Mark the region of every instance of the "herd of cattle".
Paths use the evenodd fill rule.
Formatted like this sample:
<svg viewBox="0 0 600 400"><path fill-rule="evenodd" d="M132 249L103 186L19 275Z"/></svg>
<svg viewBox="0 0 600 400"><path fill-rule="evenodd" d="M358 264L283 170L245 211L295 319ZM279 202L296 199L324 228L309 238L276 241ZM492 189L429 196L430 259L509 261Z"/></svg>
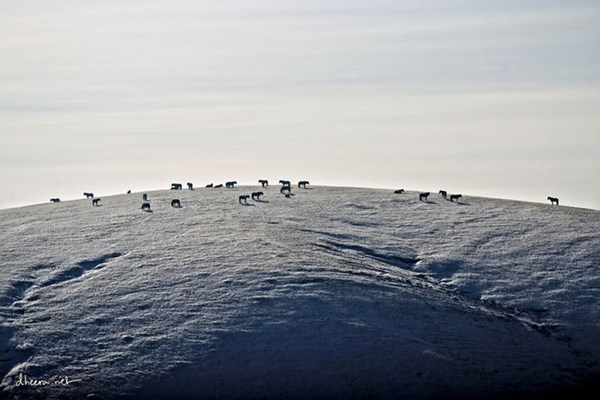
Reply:
<svg viewBox="0 0 600 400"><path fill-rule="evenodd" d="M251 198L253 200L257 202L266 202L260 198L265 192L259 191L257 192L252 192L251 195L243 195L239 196L239 203L243 205L249 205L247 201ZM292 186L290 181L286 180L280 180L279 183L281 184L280 193L288 198L292 196ZM229 181L224 184L219 184L215 185L212 183L205 185L206 188L220 188L224 187L229 188L233 188L237 185L237 181ZM96 198L92 192L84 192L83 195L88 199L92 199L92 206L96 207L101 205L101 198ZM151 206L146 193L144 193L142 197L143 202L141 208L144 211L151 212ZM172 183L170 189L175 191L184 189L182 183ZM180 199L173 199L171 202L171 206L175 208L180 208L182 207ZM310 182L308 181L298 181L298 188L302 188L306 189ZM261 180L258 181L264 189L269 186L268 180ZM195 190L193 183L187 181L187 186L189 190ZM51 198L50 201L54 203L60 202L60 198ZM131 194L131 190L127 190L127 194Z"/></svg>
<svg viewBox="0 0 600 400"><path fill-rule="evenodd" d="M250 194L240 195L238 200L240 204L249 206L248 199L258 202L266 202L259 198L265 194L261 190ZM287 180L280 180L278 184L281 184L280 193L289 199L293 194L291 182ZM449 196L446 190L440 190L439 193L443 198L452 202L456 200L457 204L462 197L462 194L452 194ZM93 193L85 192L82 194L88 199L92 199L92 206L96 207L101 205L101 199L95 197ZM151 211L151 207L148 199L147 194L143 194L143 201L141 209L145 211ZM430 192L424 192L419 194L419 200L427 202ZM181 208L182 206L179 199L172 199L171 206L175 208ZM182 190L183 186L181 183L171 183L171 190ZM297 187L306 189L310 181L298 181ZM264 189L270 186L268 180L259 179L258 181ZM229 181L225 183L225 188L234 188L238 181ZM216 184L211 183L204 186L207 188L222 188L224 184ZM553 204L559 205L559 199L548 195L547 199ZM194 186L192 182L187 182L187 186L189 190L194 190ZM405 194L404 189L394 190L394 194ZM60 198L51 198L50 201L54 203L60 202ZM128 190L127 193L130 194L132 190Z"/></svg>

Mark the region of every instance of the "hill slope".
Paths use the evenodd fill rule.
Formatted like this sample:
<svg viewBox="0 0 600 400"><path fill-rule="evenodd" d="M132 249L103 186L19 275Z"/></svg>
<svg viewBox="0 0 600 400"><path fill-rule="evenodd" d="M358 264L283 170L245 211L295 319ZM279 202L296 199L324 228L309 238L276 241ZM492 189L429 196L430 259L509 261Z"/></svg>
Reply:
<svg viewBox="0 0 600 400"><path fill-rule="evenodd" d="M402 395L412 398L529 395L581 388L599 374L600 292L600 211L471 197L454 204L436 195L422 203L415 192L397 195L383 190L323 187L295 189L292 198L282 197L276 187L265 189L264 201L240 206L238 196L258 189L242 186L234 189L207 189L148 192L153 212L140 211L140 194L103 197L102 207L92 207L89 199L0 211L0 331L2 390L10 398L82 398L161 398L167 395L182 398L324 398L390 398ZM170 199L180 197L183 209L170 208ZM31 379L47 380L49 385L32 387Z"/></svg>

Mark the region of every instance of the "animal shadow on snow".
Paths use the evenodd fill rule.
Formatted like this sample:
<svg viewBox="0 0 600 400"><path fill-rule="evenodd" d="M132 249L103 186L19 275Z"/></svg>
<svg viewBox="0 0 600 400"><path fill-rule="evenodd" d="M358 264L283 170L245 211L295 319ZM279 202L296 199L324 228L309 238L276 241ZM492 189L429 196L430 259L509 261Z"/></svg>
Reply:
<svg viewBox="0 0 600 400"><path fill-rule="evenodd" d="M465 202L461 201L459 202L454 202L449 199L445 199L449 202L457 206L470 206L470 203Z"/></svg>
<svg viewBox="0 0 600 400"><path fill-rule="evenodd" d="M440 205L437 202L429 200L418 200L422 203L430 204L435 205Z"/></svg>

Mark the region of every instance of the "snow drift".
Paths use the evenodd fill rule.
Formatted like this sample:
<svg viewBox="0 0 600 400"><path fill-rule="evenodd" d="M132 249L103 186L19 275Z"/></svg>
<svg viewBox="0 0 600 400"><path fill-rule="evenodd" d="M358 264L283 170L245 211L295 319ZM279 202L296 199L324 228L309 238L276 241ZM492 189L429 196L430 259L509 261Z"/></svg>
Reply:
<svg viewBox="0 0 600 400"><path fill-rule="evenodd" d="M325 187L295 189L292 197L284 198L276 187L265 189L264 201L240 206L238 196L258 189L244 186L235 188L148 192L152 212L140 211L141 194L102 197L102 206L94 207L86 199L0 211L0 370L4 398L123 398L445 398L530 396L582 391L599 375L600 338L600 211L465 196L458 204L432 194L426 203L414 191L398 195L386 190ZM178 196L183 208L172 208L169 201Z"/></svg>

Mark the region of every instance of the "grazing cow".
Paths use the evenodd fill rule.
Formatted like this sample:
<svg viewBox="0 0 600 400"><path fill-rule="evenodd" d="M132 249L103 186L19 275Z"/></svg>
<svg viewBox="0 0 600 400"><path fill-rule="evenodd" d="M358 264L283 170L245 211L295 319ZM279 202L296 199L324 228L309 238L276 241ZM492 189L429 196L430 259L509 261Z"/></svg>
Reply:
<svg viewBox="0 0 600 400"><path fill-rule="evenodd" d="M213 183L209 183L211 184L208 184L204 187L209 188L213 188Z"/></svg>
<svg viewBox="0 0 600 400"><path fill-rule="evenodd" d="M394 193L395 194L401 194L405 192L404 189L397 189L399 190L395 190Z"/></svg>
<svg viewBox="0 0 600 400"><path fill-rule="evenodd" d="M289 185L283 185L280 189L280 193L285 194L284 192L287 191L288 193L286 194L290 194L291 192L291 186Z"/></svg>
<svg viewBox="0 0 600 400"><path fill-rule="evenodd" d="M455 199L458 203L458 199L463 197L462 196L461 194L453 194L451 195L450 196L450 200L452 203Z"/></svg>
<svg viewBox="0 0 600 400"><path fill-rule="evenodd" d="M307 181L299 181L298 184L298 188L301 188L302 187L306 189L306 185L311 184Z"/></svg>
<svg viewBox="0 0 600 400"><path fill-rule="evenodd" d="M172 183L171 186L171 190L182 190L182 184L180 183Z"/></svg>
<svg viewBox="0 0 600 400"><path fill-rule="evenodd" d="M258 180L258 182L262 185L263 189L264 187L268 187L268 180Z"/></svg>
<svg viewBox="0 0 600 400"><path fill-rule="evenodd" d="M227 188L234 188L237 183L236 181L228 181L230 182L226 182L226 184L225 184Z"/></svg>
<svg viewBox="0 0 600 400"><path fill-rule="evenodd" d="M143 195L143 201L148 201L148 196L145 192Z"/></svg>
<svg viewBox="0 0 600 400"><path fill-rule="evenodd" d="M58 198L52 198L51 197L50 202L56 203L60 202L60 199Z"/></svg>
<svg viewBox="0 0 600 400"><path fill-rule="evenodd" d="M181 204L179 199L173 199L171 202L171 206L175 208L181 208Z"/></svg>
<svg viewBox="0 0 600 400"><path fill-rule="evenodd" d="M291 185L290 181L286 180L279 180L280 181L278 182L284 186L291 186Z"/></svg>
<svg viewBox="0 0 600 400"><path fill-rule="evenodd" d="M142 204L141 209L144 211L151 211L150 203L146 202L145 202L143 203Z"/></svg>
<svg viewBox="0 0 600 400"><path fill-rule="evenodd" d="M193 185L193 183L189 182L187 182L188 189L190 190L194 190Z"/></svg>
<svg viewBox="0 0 600 400"><path fill-rule="evenodd" d="M97 199L92 199L92 206L96 207L100 205L99 202L102 200L99 198L95 198Z"/></svg>
<svg viewBox="0 0 600 400"><path fill-rule="evenodd" d="M439 194L443 197L445 198L443 199L447 199L447 191L441 190L440 189Z"/></svg>
<svg viewBox="0 0 600 400"><path fill-rule="evenodd" d="M554 205L554 204L559 205L559 199L557 198L548 196L547 199L547 200L551 201L551 204Z"/></svg>
<svg viewBox="0 0 600 400"><path fill-rule="evenodd" d="M94 194L92 193L84 192L83 195L87 197L85 198L93 198L94 196Z"/></svg>
<svg viewBox="0 0 600 400"><path fill-rule="evenodd" d="M248 195L240 195L239 198L239 203L242 204L248 205L247 200L251 197Z"/></svg>
<svg viewBox="0 0 600 400"><path fill-rule="evenodd" d="M265 194L261 191L259 192L254 192L251 194L252 200L259 201L260 201L260 196L264 195Z"/></svg>
<svg viewBox="0 0 600 400"><path fill-rule="evenodd" d="M421 193L419 196L419 200L422 201L423 201L424 198L426 202L428 198L428 197L430 194L430 192L424 192L426 193Z"/></svg>
<svg viewBox="0 0 600 400"><path fill-rule="evenodd" d="M217 184L219 185L215 185L214 188L222 188L223 186L223 184Z"/></svg>

